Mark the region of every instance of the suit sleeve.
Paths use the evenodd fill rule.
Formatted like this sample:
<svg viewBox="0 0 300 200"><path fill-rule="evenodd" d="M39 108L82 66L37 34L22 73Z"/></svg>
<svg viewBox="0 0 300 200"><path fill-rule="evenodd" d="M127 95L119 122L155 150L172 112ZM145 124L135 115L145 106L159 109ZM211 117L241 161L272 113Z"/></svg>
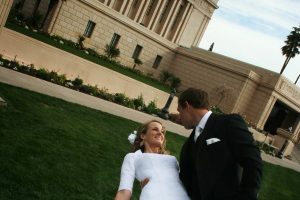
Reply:
<svg viewBox="0 0 300 200"><path fill-rule="evenodd" d="M234 114L228 116L226 124L227 126L227 135L229 146L233 155L235 159L243 169L238 197L239 200L256 200L258 197L258 191L260 187L261 183L262 173L262 160L260 154L260 152L254 143L254 140L245 123L241 116Z"/></svg>

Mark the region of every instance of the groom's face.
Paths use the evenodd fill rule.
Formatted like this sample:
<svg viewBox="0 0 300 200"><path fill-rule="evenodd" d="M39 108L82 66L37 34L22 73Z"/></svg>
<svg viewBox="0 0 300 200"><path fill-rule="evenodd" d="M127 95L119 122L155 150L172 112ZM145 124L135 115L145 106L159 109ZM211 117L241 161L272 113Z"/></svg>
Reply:
<svg viewBox="0 0 300 200"><path fill-rule="evenodd" d="M179 113L180 121L183 126L187 129L193 129L194 127L192 117L190 111L190 106L188 104L184 107L182 107L182 106L178 104L177 110Z"/></svg>

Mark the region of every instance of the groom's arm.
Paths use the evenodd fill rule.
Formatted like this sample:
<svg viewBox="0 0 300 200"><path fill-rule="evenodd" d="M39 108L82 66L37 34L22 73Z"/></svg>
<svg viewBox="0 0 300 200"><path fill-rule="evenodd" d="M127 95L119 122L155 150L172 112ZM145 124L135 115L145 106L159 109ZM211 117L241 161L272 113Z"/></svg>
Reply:
<svg viewBox="0 0 300 200"><path fill-rule="evenodd" d="M229 144L230 149L239 165L241 165L243 169L243 174L242 174L238 199L243 200L256 200L258 195L259 190L261 185L262 171L262 160L260 154L260 152L254 143L254 140L245 123L241 116L234 114L229 115L226 123L227 125L227 136Z"/></svg>

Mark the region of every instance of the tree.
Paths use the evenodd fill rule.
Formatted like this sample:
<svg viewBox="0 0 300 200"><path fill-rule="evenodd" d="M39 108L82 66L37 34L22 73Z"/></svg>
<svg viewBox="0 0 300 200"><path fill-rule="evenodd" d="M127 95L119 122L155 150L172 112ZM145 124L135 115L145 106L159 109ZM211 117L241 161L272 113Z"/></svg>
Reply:
<svg viewBox="0 0 300 200"><path fill-rule="evenodd" d="M106 43L105 50L104 49L105 53L109 60L111 60L119 56L120 54L120 50L114 46L107 44Z"/></svg>
<svg viewBox="0 0 300 200"><path fill-rule="evenodd" d="M138 65L138 66L143 64L143 62L138 58L134 58L134 63L133 68L134 70L137 65Z"/></svg>
<svg viewBox="0 0 300 200"><path fill-rule="evenodd" d="M300 42L300 26L298 27L293 27L293 31L291 31L290 35L287 36L287 40L285 41L286 45L281 48L282 49L282 53L285 57L286 55L286 59L284 63L280 72L280 74L282 74L290 60L292 58L296 56L296 54L299 54Z"/></svg>

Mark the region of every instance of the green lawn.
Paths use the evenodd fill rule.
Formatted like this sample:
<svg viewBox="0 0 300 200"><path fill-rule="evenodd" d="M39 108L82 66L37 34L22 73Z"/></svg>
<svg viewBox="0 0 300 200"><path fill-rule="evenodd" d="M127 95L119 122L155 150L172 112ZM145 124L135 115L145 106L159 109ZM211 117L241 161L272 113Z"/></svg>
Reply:
<svg viewBox="0 0 300 200"><path fill-rule="evenodd" d="M61 200L66 199L71 200L75 199L90 200L113 199L118 186L120 169L124 155L131 150L127 139L128 133L139 125L135 122L54 98L0 83L0 96L7 101L8 107L0 107L0 200L23 200L42 199ZM263 185L260 195L262 200L298 200L297 191L300 186L300 174L291 170L265 163ZM185 138L172 133L167 133L168 147L172 154L177 156ZM136 186L134 199L138 199L139 187Z"/></svg>

